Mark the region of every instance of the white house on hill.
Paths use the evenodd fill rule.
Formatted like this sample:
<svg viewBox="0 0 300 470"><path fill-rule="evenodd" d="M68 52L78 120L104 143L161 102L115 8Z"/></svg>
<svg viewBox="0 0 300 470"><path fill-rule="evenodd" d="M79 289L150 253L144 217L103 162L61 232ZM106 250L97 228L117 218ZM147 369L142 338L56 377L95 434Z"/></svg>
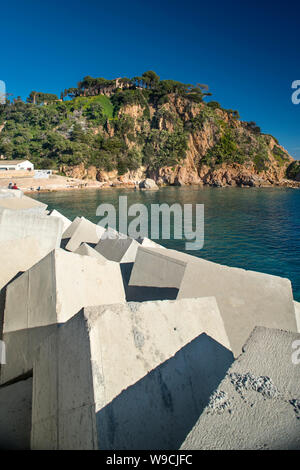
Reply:
<svg viewBox="0 0 300 470"><path fill-rule="evenodd" d="M34 166L30 161L26 160L0 160L0 171L7 171L20 170L24 171L29 170L27 171L32 171L34 170Z"/></svg>

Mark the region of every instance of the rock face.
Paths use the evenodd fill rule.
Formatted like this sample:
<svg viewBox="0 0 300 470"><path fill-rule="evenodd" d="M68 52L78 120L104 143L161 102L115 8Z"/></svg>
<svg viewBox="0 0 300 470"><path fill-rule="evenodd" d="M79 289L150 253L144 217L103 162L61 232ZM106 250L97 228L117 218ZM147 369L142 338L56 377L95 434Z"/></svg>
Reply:
<svg viewBox="0 0 300 470"><path fill-rule="evenodd" d="M68 176L96 179L106 185L132 187L151 178L157 185L208 185L217 187L232 186L242 186L256 187L277 185L281 186L300 187L300 167L283 147L270 135L262 134L257 126L239 120L231 113L219 107L213 108L204 103L195 103L170 93L166 102L161 105L151 103L145 108L140 104L126 104L118 111L118 119L128 124L130 130L123 132L122 137L128 150L143 155L154 155L160 163L147 164L148 159L139 158L136 169L119 173L117 168L109 171L91 165L86 167L82 163L73 167L63 167ZM175 136L180 140L186 135L186 145L182 145L181 158L171 158L172 163L168 164L168 156L177 148L166 139ZM112 122L107 121L107 125L101 128L101 132L106 139L121 138L118 129ZM154 187L153 182L147 189ZM97 134L99 129L94 129Z"/></svg>
<svg viewBox="0 0 300 470"><path fill-rule="evenodd" d="M240 357L236 360L215 392L211 395L209 403L193 429L189 434L181 447L182 450L217 450L243 449L260 450L300 450L300 367L292 359L294 341L300 345L300 334L262 328L256 328L247 342Z"/></svg>

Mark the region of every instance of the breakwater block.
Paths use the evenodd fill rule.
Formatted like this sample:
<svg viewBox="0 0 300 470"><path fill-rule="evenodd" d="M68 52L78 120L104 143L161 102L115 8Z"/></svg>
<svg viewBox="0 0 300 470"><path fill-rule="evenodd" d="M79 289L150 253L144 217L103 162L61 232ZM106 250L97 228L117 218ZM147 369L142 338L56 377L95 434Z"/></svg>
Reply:
<svg viewBox="0 0 300 470"><path fill-rule="evenodd" d="M0 212L0 242L7 241L11 241L31 237L35 238L38 242L41 255L44 256L54 249L60 246L63 227L62 221L58 218L29 212L15 211L6 209Z"/></svg>
<svg viewBox="0 0 300 470"><path fill-rule="evenodd" d="M261 326L297 331L291 283L288 279L252 271L225 266L173 250L139 247L128 286L138 286L179 288L177 299L186 298L212 296L216 297L233 352L237 356L241 351L242 346L255 326Z"/></svg>
<svg viewBox="0 0 300 470"><path fill-rule="evenodd" d="M57 217L61 219L63 223L63 232L65 232L71 224L72 223L68 218L63 215L58 211L54 209L50 214L50 216L52 216Z"/></svg>
<svg viewBox="0 0 300 470"><path fill-rule="evenodd" d="M126 237L123 235L112 229L107 229L103 234L97 245L95 246L95 250L96 250L109 260L115 261L121 263L130 263L135 261L137 250L139 246L144 246L154 248L158 248L165 249L162 246L145 237L145 238L134 239L128 236ZM109 237L109 233L114 236Z"/></svg>
<svg viewBox="0 0 300 470"><path fill-rule="evenodd" d="M71 238L76 229L79 224L81 220L81 217L78 217L78 215L64 231L62 235L62 239L66 239Z"/></svg>
<svg viewBox="0 0 300 470"><path fill-rule="evenodd" d="M69 251L76 251L82 242L97 244L102 235L106 230L102 227L93 223L83 217L82 216L78 224L76 221L76 226L72 232L71 236L67 243L65 247Z"/></svg>
<svg viewBox="0 0 300 470"><path fill-rule="evenodd" d="M64 323L83 307L89 305L100 305L126 301L120 267L117 263L108 263L104 265L95 258L66 252L60 249L52 252L8 285L6 291L3 325L3 339L6 345L7 364L3 365L1 369L1 380L2 384L25 374L32 369L32 363L34 351L41 341L55 330L58 324Z"/></svg>
<svg viewBox="0 0 300 470"><path fill-rule="evenodd" d="M42 256L40 250L38 241L32 237L28 237L23 239L4 241L0 242L0 264L1 268L0 273L0 289L6 286L6 284L12 280L17 274L25 271L41 260Z"/></svg>
<svg viewBox="0 0 300 470"><path fill-rule="evenodd" d="M244 347L244 351L228 371L224 379L211 397L208 405L187 437L181 447L182 450L207 449L226 450L234 449L269 450L300 450L300 365L292 361L293 343L298 340L298 350L300 342L300 334L258 327L253 332Z"/></svg>
<svg viewBox="0 0 300 470"><path fill-rule="evenodd" d="M178 448L197 420L210 395L222 379L233 360L224 326L214 298L119 304L85 308L45 340L38 349L35 358L33 371L34 379L32 436L31 443L33 449L171 449Z"/></svg>
<svg viewBox="0 0 300 470"><path fill-rule="evenodd" d="M89 245L87 243L83 243L76 249L75 253L84 256L91 256L97 259L100 263L105 264L111 262L108 260L97 251Z"/></svg>
<svg viewBox="0 0 300 470"><path fill-rule="evenodd" d="M296 318L297 330L300 334L300 303L295 301L294 302L295 314Z"/></svg>
<svg viewBox="0 0 300 470"><path fill-rule="evenodd" d="M24 195L21 197L12 197L0 198L0 209L8 209L14 211L21 211L30 212L43 213L47 210L47 205L40 202Z"/></svg>
<svg viewBox="0 0 300 470"><path fill-rule="evenodd" d="M0 450L30 450L31 419L32 405L32 378L28 378L27 380L22 380L16 383L0 388Z"/></svg>

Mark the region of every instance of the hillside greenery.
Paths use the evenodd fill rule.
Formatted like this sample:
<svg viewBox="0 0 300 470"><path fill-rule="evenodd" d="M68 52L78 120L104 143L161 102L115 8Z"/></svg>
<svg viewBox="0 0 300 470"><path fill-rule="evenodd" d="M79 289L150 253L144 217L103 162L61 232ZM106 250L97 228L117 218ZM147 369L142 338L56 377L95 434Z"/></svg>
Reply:
<svg viewBox="0 0 300 470"><path fill-rule="evenodd" d="M223 109L217 101L204 101L211 95L206 85L190 85L171 80L162 80L154 71L149 71L138 77L109 80L87 76L76 87L63 90L59 99L57 95L32 91L25 103L19 97L0 105L0 153L8 159L29 158L37 168L47 168L58 169L64 166L72 166L83 162L85 166L94 165L98 168L109 171L115 169L121 174L144 165L152 169L175 165L183 161L187 152L189 134L196 134L208 128L213 132L214 138L213 143L205 155L196 163L214 166L224 163L242 163L253 161L258 171L268 168L268 145L270 137L261 133L260 128L253 122L241 122L237 111ZM288 159L287 155L277 144L273 151L273 156L279 165L285 164ZM126 113L126 109L133 106L142 109L142 113L134 117ZM184 111L177 109L176 104L179 99ZM168 106L172 97L173 108ZM190 114L191 107L198 111Z"/></svg>

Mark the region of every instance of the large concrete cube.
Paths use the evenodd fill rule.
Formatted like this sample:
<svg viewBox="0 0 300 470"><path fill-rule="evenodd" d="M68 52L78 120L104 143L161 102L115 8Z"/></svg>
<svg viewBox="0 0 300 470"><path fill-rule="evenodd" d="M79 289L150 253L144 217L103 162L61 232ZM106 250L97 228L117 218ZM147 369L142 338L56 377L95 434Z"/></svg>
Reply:
<svg viewBox="0 0 300 470"><path fill-rule="evenodd" d="M123 235L112 229L106 229L94 249L109 260L115 261L121 263L131 263L135 261L137 252L139 246L143 246L147 247L164 249L162 246L145 237L145 238L134 239L128 236L127 237Z"/></svg>
<svg viewBox="0 0 300 470"><path fill-rule="evenodd" d="M255 326L264 326L272 328L280 328L293 331L297 331L291 283L288 279L247 270L225 266L172 250L165 250L139 247L135 263L131 274L129 286L175 287L179 289L177 299L208 296L215 296L222 316L234 355L240 354L242 346Z"/></svg>
<svg viewBox="0 0 300 470"><path fill-rule="evenodd" d="M0 211L0 242L7 241L11 241L31 237L35 238L38 242L41 255L44 256L54 249L60 247L63 226L62 221L58 218L32 213L27 213L20 211L13 211L5 209L6 210Z"/></svg>
<svg viewBox="0 0 300 470"><path fill-rule="evenodd" d="M76 251L83 242L97 244L101 236L105 232L104 228L91 222L83 217L82 216L78 224L76 221L76 226L73 231L69 240L65 247L68 250L73 252ZM72 227L70 225L69 229Z"/></svg>
<svg viewBox="0 0 300 470"><path fill-rule="evenodd" d="M17 211L33 212L40 213L44 213L47 208L47 205L31 198L27 196L23 195L22 197L18 197L0 198L0 210L7 209Z"/></svg>
<svg viewBox="0 0 300 470"><path fill-rule="evenodd" d="M185 450L201 449L236 450L248 449L257 450L285 450L300 449L300 334L257 327L244 347L244 352L234 363L217 389L212 395L209 403L180 449Z"/></svg>
<svg viewBox="0 0 300 470"><path fill-rule="evenodd" d="M1 367L1 384L27 373L32 367L33 354L40 341L56 330L57 325L65 322L85 306L107 304L125 301L124 289L119 265L115 263L104 264L92 257L78 255L59 249L52 252L26 272L9 284L6 291L3 328L3 339L6 345L7 364Z"/></svg>
<svg viewBox="0 0 300 470"><path fill-rule="evenodd" d="M56 210L52 210L52 213L51 211L50 216L55 217L57 217L61 219L63 223L63 232L65 232L70 226L72 222L66 217L58 211Z"/></svg>
<svg viewBox="0 0 300 470"><path fill-rule="evenodd" d="M204 408L210 395L222 378L233 360L224 326L214 298L153 302L133 303L85 308L45 340L38 349L34 365L33 420L31 444L33 449L165 449L178 448Z"/></svg>
<svg viewBox="0 0 300 470"><path fill-rule="evenodd" d="M30 450L31 419L32 407L32 378L28 378L27 380L22 380L16 383L0 388L0 450Z"/></svg>
<svg viewBox="0 0 300 470"><path fill-rule="evenodd" d="M297 326L297 330L300 334L300 303L295 301L294 300L294 305L296 321Z"/></svg>
<svg viewBox="0 0 300 470"><path fill-rule="evenodd" d="M1 268L0 273L0 290L19 273L25 271L34 265L42 258L38 242L35 238L27 237L27 238L10 241L6 241L0 242L0 264Z"/></svg>

